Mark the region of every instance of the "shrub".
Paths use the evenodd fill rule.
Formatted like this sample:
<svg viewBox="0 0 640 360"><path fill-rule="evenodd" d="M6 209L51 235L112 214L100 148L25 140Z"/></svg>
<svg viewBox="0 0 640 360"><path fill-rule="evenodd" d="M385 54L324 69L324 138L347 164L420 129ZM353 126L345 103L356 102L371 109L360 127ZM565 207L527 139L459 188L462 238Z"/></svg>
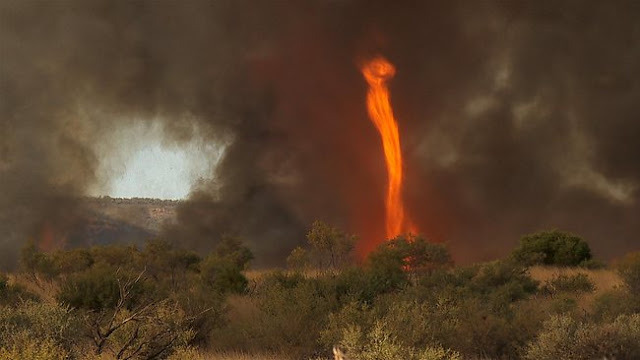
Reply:
<svg viewBox="0 0 640 360"><path fill-rule="evenodd" d="M604 269L607 268L607 263L602 261L598 260L592 258L592 259L585 260L581 262L578 266L585 269L594 270Z"/></svg>
<svg viewBox="0 0 640 360"><path fill-rule="evenodd" d="M512 254L515 259L527 265L539 264L548 265L571 266L576 266L591 259L591 251L589 245L581 238L573 234L555 230L553 231L544 231L524 236L520 241L519 245Z"/></svg>
<svg viewBox="0 0 640 360"><path fill-rule="evenodd" d="M598 358L619 359L635 359L640 357L640 313L631 315L621 315L612 322L600 324L591 324L578 321L566 315L554 316L545 323L543 331L539 335L527 348L525 358L534 360L577 359L594 359Z"/></svg>
<svg viewBox="0 0 640 360"><path fill-rule="evenodd" d="M113 245L108 245L104 246L92 246L89 250L92 258L95 264L108 266L115 269L120 268L138 272L142 270L143 263L140 258L140 253L137 248L133 246Z"/></svg>
<svg viewBox="0 0 640 360"><path fill-rule="evenodd" d="M371 274L377 288L384 288L390 291L401 288L408 285L411 275L418 277L432 272L438 269L447 268L452 265L452 260L446 248L443 244L428 243L423 237L410 235L401 235L380 245L367 257L366 268Z"/></svg>
<svg viewBox="0 0 640 360"><path fill-rule="evenodd" d="M0 344L0 360L22 360L26 359L33 360L64 360L70 358L71 355L68 350L64 348L48 337L34 335L26 331L22 331L12 335L7 341Z"/></svg>
<svg viewBox="0 0 640 360"><path fill-rule="evenodd" d="M617 265L617 270L625 285L630 292L630 293L640 297L640 252L634 252L626 255Z"/></svg>
<svg viewBox="0 0 640 360"><path fill-rule="evenodd" d="M357 239L354 235L348 234L340 230L321 221L315 221L306 236L308 245L309 257L314 266L320 269L335 269L343 267L348 264Z"/></svg>
<svg viewBox="0 0 640 360"><path fill-rule="evenodd" d="M0 358L9 359L64 359L82 335L82 323L70 309L51 304L26 302L17 307L7 306L0 308L0 347L4 350L0 350Z"/></svg>
<svg viewBox="0 0 640 360"><path fill-rule="evenodd" d="M174 290L178 287L178 283L185 280L185 276L190 272L195 272L200 259L195 253L175 248L168 242L163 240L153 240L147 242L142 252L140 253L141 261L144 265L145 272L157 282L166 283Z"/></svg>
<svg viewBox="0 0 640 360"><path fill-rule="evenodd" d="M380 319L402 345L418 349L441 345L471 356L481 355L492 358L512 358L518 356L519 349L531 339L541 326L544 313L532 311L534 303L527 302L525 307L518 303L536 291L536 282L529 277L525 268L510 261L503 261L449 271L443 270L433 272L421 278L419 284L399 291L377 294L371 303L354 302L329 316L328 325L322 333L322 342L327 346L340 337L340 332L346 325L359 326L364 334L370 332L374 319Z"/></svg>
<svg viewBox="0 0 640 360"><path fill-rule="evenodd" d="M167 300L149 303L130 309L119 306L115 309L98 312L93 311L85 313L84 316L87 326L86 336L91 339L91 351L96 358L121 359L164 359L176 350L187 346L194 336L194 332L191 327L193 318L189 316L174 302Z"/></svg>
<svg viewBox="0 0 640 360"><path fill-rule="evenodd" d="M308 268L310 264L309 254L307 250L299 246L292 250L290 254L286 260L288 268L292 269L296 271L302 271Z"/></svg>
<svg viewBox="0 0 640 360"><path fill-rule="evenodd" d="M254 257L248 248L244 247L238 239L229 237L225 237L209 256L199 263L200 277L203 284L218 293L241 293L247 290L248 281L242 272L247 266L249 261Z"/></svg>
<svg viewBox="0 0 640 360"><path fill-rule="evenodd" d="M569 296L566 294L561 294L558 296L553 298L550 303L550 309L551 313L556 314L570 314L575 312L578 308L578 304L577 300L573 297Z"/></svg>
<svg viewBox="0 0 640 360"><path fill-rule="evenodd" d="M218 293L225 293L229 292L236 293L241 293L247 290L248 281L241 271L242 269L238 267L238 265L229 259L221 258L215 255L211 255L201 262L200 267L200 276L204 285Z"/></svg>
<svg viewBox="0 0 640 360"><path fill-rule="evenodd" d="M232 263L241 270L245 270L250 262L254 257L251 251L247 247L243 245L241 240L234 237L224 236L214 250L213 254L218 257L226 260Z"/></svg>
<svg viewBox="0 0 640 360"><path fill-rule="evenodd" d="M45 254L39 251L34 242L29 242L22 248L20 263L22 270L31 275L41 275L47 278L51 278L57 275L53 261Z"/></svg>
<svg viewBox="0 0 640 360"><path fill-rule="evenodd" d="M477 274L470 279L468 286L471 291L480 295L488 296L499 303L499 305L506 304L523 299L536 292L538 284L539 283L530 277L527 268L511 260L501 260L483 264L478 267Z"/></svg>
<svg viewBox="0 0 640 360"><path fill-rule="evenodd" d="M255 289L252 295L243 297L242 303L242 312L234 315L234 320L227 327L219 329L212 334L211 341L211 347L226 351L259 352L288 353L294 358L305 358L316 355L319 350L318 341L320 332L325 326L328 314L336 309L337 305L330 289L321 281L317 279L305 279L297 275L289 276L279 275L275 277L270 276Z"/></svg>
<svg viewBox="0 0 640 360"><path fill-rule="evenodd" d="M57 251L50 256L57 275L62 274L66 274L83 271L91 267L94 261L89 249L71 249L73 250Z"/></svg>
<svg viewBox="0 0 640 360"><path fill-rule="evenodd" d="M552 295L560 293L570 293L574 294L589 293L595 291L595 284L589 279L588 275L581 273L573 275L559 275L551 279L546 281L544 285L540 288L541 293Z"/></svg>
<svg viewBox="0 0 640 360"><path fill-rule="evenodd" d="M14 284L9 283L9 278L5 275L0 273L0 305L14 305L24 301L38 301L38 296L27 291L21 286Z"/></svg>
<svg viewBox="0 0 640 360"><path fill-rule="evenodd" d="M120 284L135 278L136 275L122 271L116 270L103 264L100 264L89 269L89 270L71 275L63 280L57 295L57 300L61 303L78 309L97 310L110 309L115 307L120 298ZM128 300L127 306L131 306L141 298L150 289L144 289L142 283L136 282L131 290L133 295Z"/></svg>
<svg viewBox="0 0 640 360"><path fill-rule="evenodd" d="M359 326L351 326L344 328L343 337L340 343L341 347L345 349L349 358L356 360L376 360L380 359L391 360L460 360L461 356L457 352L445 349L440 346L427 347L423 349L419 349L409 346L403 345L393 333L389 331L384 321L376 321L371 330L365 333Z"/></svg>
<svg viewBox="0 0 640 360"><path fill-rule="evenodd" d="M377 249L370 255L370 265L375 266L376 262L382 260L383 263L392 263L404 270L411 273L428 273L437 269L450 267L453 263L450 255L444 244L433 243L429 242L423 237L410 234L405 235L401 235L379 245Z"/></svg>
<svg viewBox="0 0 640 360"><path fill-rule="evenodd" d="M621 315L627 314L640 313L640 297L631 294L623 288L618 288L603 293L596 297L594 303L594 308L593 312L596 319L610 321Z"/></svg>

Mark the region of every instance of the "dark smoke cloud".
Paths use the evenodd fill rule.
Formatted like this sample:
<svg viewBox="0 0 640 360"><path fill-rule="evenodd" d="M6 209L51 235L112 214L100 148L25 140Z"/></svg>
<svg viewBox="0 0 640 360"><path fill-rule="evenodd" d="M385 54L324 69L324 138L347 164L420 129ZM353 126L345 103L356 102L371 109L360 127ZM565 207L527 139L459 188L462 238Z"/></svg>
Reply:
<svg viewBox="0 0 640 360"><path fill-rule="evenodd" d="M635 2L541 1L534 2L416 1L130 1L3 1L0 5L0 238L7 265L25 240L38 235L44 225L71 226L82 204L74 200L99 180L96 175L103 156L91 146L116 128L126 128L140 122L162 122L168 141L179 144L197 136L228 145L213 182L200 184L179 212L179 223L165 231L167 237L199 250L208 250L223 234L240 235L249 241L262 265L276 263L304 237L305 229L314 218L329 221L372 242L382 241L385 170L378 136L364 109L366 86L357 68L360 61L380 52L397 65L397 74L390 86L403 142L407 173L405 196L412 219L429 238L450 243L458 259L466 261L506 254L521 234L553 226L582 234L602 257L611 257L638 247L639 223L640 137L640 83L640 8Z"/></svg>

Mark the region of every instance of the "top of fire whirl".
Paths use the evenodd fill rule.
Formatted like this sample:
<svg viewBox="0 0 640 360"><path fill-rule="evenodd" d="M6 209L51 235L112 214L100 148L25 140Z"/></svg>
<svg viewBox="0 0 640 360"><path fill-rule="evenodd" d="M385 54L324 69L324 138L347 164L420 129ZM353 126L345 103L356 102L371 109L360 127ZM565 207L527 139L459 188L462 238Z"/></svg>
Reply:
<svg viewBox="0 0 640 360"><path fill-rule="evenodd" d="M365 63L361 69L364 76L368 83L372 85L374 84L379 85L385 82L394 76L396 71L394 66L385 58L381 56L378 56Z"/></svg>

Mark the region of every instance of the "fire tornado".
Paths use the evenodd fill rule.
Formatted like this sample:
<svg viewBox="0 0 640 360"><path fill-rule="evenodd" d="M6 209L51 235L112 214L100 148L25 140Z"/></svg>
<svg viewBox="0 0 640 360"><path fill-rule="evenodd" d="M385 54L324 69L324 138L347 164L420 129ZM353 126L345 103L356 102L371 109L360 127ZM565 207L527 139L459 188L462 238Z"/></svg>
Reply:
<svg viewBox="0 0 640 360"><path fill-rule="evenodd" d="M401 149L399 136L398 125L394 117L389 98L389 91L386 85L387 81L395 75L395 67L381 55L364 64L361 70L369 86L367 97L367 107L370 119L375 125L381 136L386 163L388 178L387 194L385 203L386 207L386 238L392 238L403 232L406 224L404 205L402 199L402 192L403 170Z"/></svg>

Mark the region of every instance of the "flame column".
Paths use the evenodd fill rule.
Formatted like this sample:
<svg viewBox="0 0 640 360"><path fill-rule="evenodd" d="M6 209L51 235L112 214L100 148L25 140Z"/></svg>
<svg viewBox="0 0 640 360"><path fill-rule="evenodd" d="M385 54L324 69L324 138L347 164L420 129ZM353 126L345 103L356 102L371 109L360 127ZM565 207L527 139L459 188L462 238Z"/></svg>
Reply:
<svg viewBox="0 0 640 360"><path fill-rule="evenodd" d="M390 101L389 89L385 83L395 75L395 67L383 57L377 57L363 65L361 71L369 85L367 97L367 108L371 120L379 131L382 141L388 176L387 196L385 201L386 211L386 238L393 238L401 233L405 224L405 212L402 197L402 187L403 175L402 156L397 122L394 117Z"/></svg>

